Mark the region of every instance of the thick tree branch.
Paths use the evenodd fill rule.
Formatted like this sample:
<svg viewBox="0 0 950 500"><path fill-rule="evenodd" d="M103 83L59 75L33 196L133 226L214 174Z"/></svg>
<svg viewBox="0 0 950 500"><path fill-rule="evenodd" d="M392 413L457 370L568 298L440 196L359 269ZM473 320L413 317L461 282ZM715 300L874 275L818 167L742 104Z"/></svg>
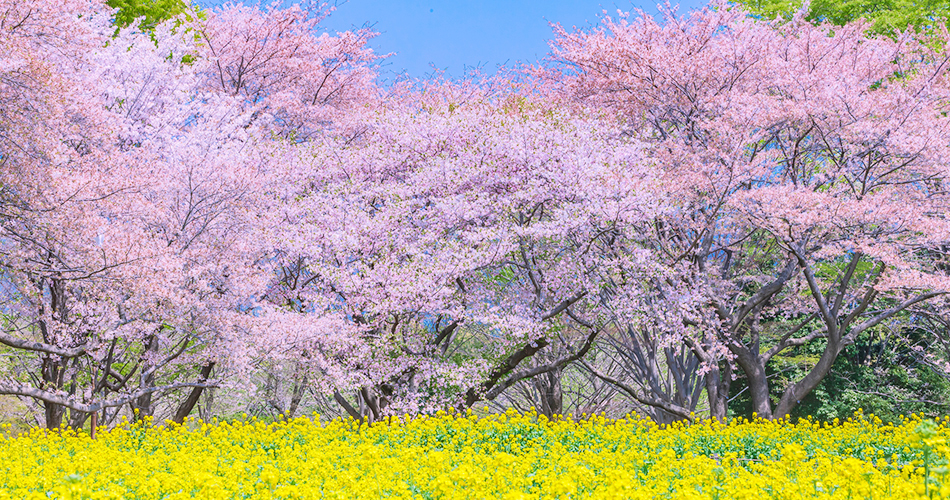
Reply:
<svg viewBox="0 0 950 500"><path fill-rule="evenodd" d="M71 348L64 348L49 344L24 340L10 335L4 332L0 332L0 343L16 349L26 350L70 358L81 356L86 353L86 344Z"/></svg>
<svg viewBox="0 0 950 500"><path fill-rule="evenodd" d="M534 355L541 349L549 345L549 341L542 337L530 342L510 355L503 361L492 371L487 379L477 387L470 388L466 393L465 406L470 407L482 398L481 394L485 394L493 388L498 382L503 377L516 368L521 361Z"/></svg>
<svg viewBox="0 0 950 500"><path fill-rule="evenodd" d="M193 387L187 398L178 407L175 414L172 419L175 422L180 424L184 422L184 419L190 415L197 403L200 396L205 388L203 387ZM216 363L213 362L207 362L202 368L199 375L199 383L207 382Z"/></svg>
<svg viewBox="0 0 950 500"><path fill-rule="evenodd" d="M338 391L335 391L333 396L335 401L342 406L347 413L353 418L361 422L361 424L363 420L363 416L359 410L358 410L346 400L344 396Z"/></svg>
<svg viewBox="0 0 950 500"><path fill-rule="evenodd" d="M509 377L502 383L497 385L489 390L485 395L485 399L489 400L493 400L499 396L502 392L521 380L532 377L561 368L583 357L591 348L596 337L599 333L598 329L589 334L584 343L577 352L551 363L541 365L531 369L520 372Z"/></svg>

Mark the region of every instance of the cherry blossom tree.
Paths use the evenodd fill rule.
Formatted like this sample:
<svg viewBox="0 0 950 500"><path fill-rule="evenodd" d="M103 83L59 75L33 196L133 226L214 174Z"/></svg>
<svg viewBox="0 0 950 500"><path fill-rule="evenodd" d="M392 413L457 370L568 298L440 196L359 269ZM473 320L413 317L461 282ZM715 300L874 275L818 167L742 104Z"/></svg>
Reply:
<svg viewBox="0 0 950 500"><path fill-rule="evenodd" d="M303 154L282 195L285 221L273 237L283 243L281 254L288 266L271 293L272 300L305 316L334 314L346 323L333 334L317 330L296 340L299 355L312 360L313 371L344 408L355 417L375 419L388 412L417 411L449 405L470 406L481 399L493 399L518 381L561 368L586 353L606 323L600 307L615 273L650 272L633 254L612 255L609 249L620 242L611 229L663 209L649 192L650 172L640 166L637 145L615 141L592 120L573 118L526 96L486 93L486 85L444 83L396 90L359 138L301 148ZM532 367L525 361L556 344L566 346L562 356Z"/></svg>
<svg viewBox="0 0 950 500"><path fill-rule="evenodd" d="M866 37L861 22L839 27L804 23L801 16L779 25L754 19L740 7L716 3L680 19L668 12L660 22L648 16L608 18L595 30L568 32L559 28L553 56L566 64L567 84L562 92L582 108L608 110L628 136L652 143L650 157L665 173L667 190L678 213L654 220L653 254L682 277L674 286L697 298L668 324L664 337L683 340L703 362L711 415L724 418L730 372L744 374L756 413L766 417L783 417L826 376L838 354L862 332L947 292L950 279L931 257L948 239L947 150L947 55L929 48L940 45L905 36L896 41ZM807 374L783 387L771 387L765 366L777 355L812 342L825 347Z"/></svg>
<svg viewBox="0 0 950 500"><path fill-rule="evenodd" d="M43 425L81 427L91 414L107 423L125 411L183 421L208 387L262 380L264 403L286 416L298 412L307 393L323 394L358 420L515 398L508 389L538 400L548 415L564 411L560 376L570 371L627 396L659 422L693 418L703 393L711 416L725 419L734 377L741 377L759 416L783 417L827 375L840 352L864 331L916 316L919 328L943 325L950 279L944 262L950 243L948 57L941 49L947 30L892 39L867 37L865 23L831 26L755 19L740 7L719 2L683 18L618 17L588 32L558 29L552 55L564 66L532 76L396 83L384 91L374 83L379 56L366 46L372 32L320 33L327 6L264 8L234 5L126 27L118 13L100 2L0 0L0 274L2 313L0 391L35 403ZM779 385L769 378L769 364L806 346L822 353L801 377ZM919 349L921 362L946 367L938 354Z"/></svg>
<svg viewBox="0 0 950 500"><path fill-rule="evenodd" d="M240 375L249 370L261 330L257 299L274 272L261 241L246 237L273 222L265 218L275 130L287 130L286 120L260 118L266 111L280 115L272 90L256 97L207 84L214 68L229 67L218 57L212 64L207 47L233 47L227 36L240 37L244 44L273 33L214 31L220 18L236 10L265 24L282 21L285 11L251 12L239 7L226 7L204 23L198 14L157 25L151 33L134 26L114 32L112 10L95 2L14 2L4 3L2 98L4 102L2 157L4 161L2 251L4 331L0 337L7 359L0 391L44 404L43 425L58 428L70 409L68 425L79 427L91 414L111 422L127 404L142 417L160 412L179 422L192 411L202 389L221 382L212 378L213 370ZM339 43L340 38L310 33L309 40L299 33L298 42L325 48L323 56L346 58L354 43ZM336 80L325 72L310 77L327 80L336 94L348 95L350 83L368 86L369 68L360 79ZM269 72L300 65L291 51L278 51L267 59ZM321 106L341 108L347 100L324 99ZM161 401L156 397L184 389L191 391ZM329 128L331 118L325 112L316 123ZM348 79L355 70L348 67L337 72ZM254 46L265 51L276 38Z"/></svg>
<svg viewBox="0 0 950 500"><path fill-rule="evenodd" d="M305 140L328 127L345 130L347 121L359 122L359 112L376 100L375 66L381 58L365 44L377 34L366 28L334 34L320 33L319 23L330 12L325 4L309 5L306 9L296 4L283 9L273 4L265 9L230 3L220 9L208 12L203 16L193 16L189 25L198 35L196 70L202 77L201 86L209 91L242 99L250 121L264 120L273 132L296 141Z"/></svg>
<svg viewBox="0 0 950 500"><path fill-rule="evenodd" d="M8 379L3 383L3 392L41 399L45 405L45 423L57 427L62 420L65 395L60 393L69 380L67 369L87 354L87 346L69 330L87 332L97 328L69 297L76 295L75 282L88 279L92 281L128 256L98 247L94 230L107 223L106 213L82 210L95 199L113 201L123 186L108 182L98 183L108 159L108 130L101 114L88 111L103 107L101 101L82 91L83 74L77 70L87 59L88 52L105 43L103 18L107 13L90 2L67 2L52 9L45 2L6 2L3 7L3 160L4 164L3 265L5 289L3 343L16 353L31 356L32 386Z"/></svg>

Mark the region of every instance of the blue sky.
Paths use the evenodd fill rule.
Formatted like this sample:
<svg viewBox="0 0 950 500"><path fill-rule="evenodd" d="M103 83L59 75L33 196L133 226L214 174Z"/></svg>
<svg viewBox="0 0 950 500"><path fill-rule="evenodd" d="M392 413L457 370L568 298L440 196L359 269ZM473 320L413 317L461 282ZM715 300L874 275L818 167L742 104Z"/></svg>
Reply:
<svg viewBox="0 0 950 500"><path fill-rule="evenodd" d="M466 68L481 66L484 73L493 73L499 64L513 64L517 61L536 62L547 54L552 32L548 23L559 23L565 26L587 27L597 23L605 9L612 14L618 10L631 11L639 7L649 13L657 13L656 0L611 2L602 0L455 0L347 0L323 23L328 31L342 31L369 24L380 34L370 45L381 53L396 53L384 65L384 76L405 73L414 78L422 78L432 73L433 67L445 71L449 77L462 77ZM700 0L682 0L679 4L681 13L707 4ZM223 0L194 0L197 5L204 7L220 5ZM256 0L244 0L250 4L257 4Z"/></svg>

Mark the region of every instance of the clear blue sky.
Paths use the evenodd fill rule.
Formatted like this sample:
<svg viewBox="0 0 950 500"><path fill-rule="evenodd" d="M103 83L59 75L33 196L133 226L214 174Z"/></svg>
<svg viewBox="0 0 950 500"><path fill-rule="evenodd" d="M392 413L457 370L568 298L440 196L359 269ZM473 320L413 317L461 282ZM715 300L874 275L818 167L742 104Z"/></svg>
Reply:
<svg viewBox="0 0 950 500"><path fill-rule="evenodd" d="M553 37L549 23L559 23L566 27L576 26L585 28L597 23L605 9L613 14L619 9L630 12L638 7L651 14L657 12L656 0L470 0L349 0L343 4L322 24L329 32L343 31L368 24L381 34L370 43L373 48L382 53L396 53L385 62L384 73L391 75L406 72L410 77L421 78L431 74L433 66L453 77L463 76L466 68L480 66L485 73L493 73L499 64L513 64L518 61L533 63L544 57L549 49L547 42ZM671 1L675 6L678 2L680 14L707 4L704 0ZM198 6L211 7L222 4L225 0L193 0ZM249 4L256 4L257 0L243 0ZM290 5L293 0L283 0Z"/></svg>

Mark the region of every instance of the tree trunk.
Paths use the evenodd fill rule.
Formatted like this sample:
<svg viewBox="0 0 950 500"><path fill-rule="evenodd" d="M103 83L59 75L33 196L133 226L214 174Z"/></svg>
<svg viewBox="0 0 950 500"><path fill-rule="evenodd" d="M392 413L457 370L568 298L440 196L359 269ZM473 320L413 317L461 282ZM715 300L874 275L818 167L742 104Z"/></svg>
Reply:
<svg viewBox="0 0 950 500"><path fill-rule="evenodd" d="M65 366L61 359L48 356L43 359L42 366L42 378L44 385L43 389L59 389L63 386L65 371ZM43 402L46 426L49 429L56 429L62 426L65 413L65 407L59 404L50 402Z"/></svg>
<svg viewBox="0 0 950 500"><path fill-rule="evenodd" d="M748 385L752 402L752 410L757 417L769 419L773 417L772 407L770 399L770 389L764 364L758 358L749 363L747 366L740 364L747 377Z"/></svg>
<svg viewBox="0 0 950 500"><path fill-rule="evenodd" d="M145 352L142 357L143 357L142 369L140 377L140 387L144 389L154 386L154 373L152 370L153 365L149 357L157 354L159 346L159 342L156 335L149 335L147 339ZM153 397L152 393L147 393L134 400L131 404L133 411L133 418L136 422L154 414L154 407L152 401Z"/></svg>
<svg viewBox="0 0 950 500"><path fill-rule="evenodd" d="M709 406L710 417L725 423L727 415L728 405L728 397L732 372L731 367L727 360L724 364L724 369L721 373L719 366L711 367L707 373L705 381Z"/></svg>
<svg viewBox="0 0 950 500"><path fill-rule="evenodd" d="M535 378L533 381L535 388L538 392L542 414L552 418L555 415L563 414L563 398L560 380L561 370L553 370Z"/></svg>
<svg viewBox="0 0 950 500"><path fill-rule="evenodd" d="M215 388L210 388L203 392L205 401L205 405L198 404L199 418L205 421L210 421L213 415L213 409Z"/></svg>
<svg viewBox="0 0 950 500"><path fill-rule="evenodd" d="M186 418L190 415L197 404L204 389L203 387L193 387L188 396L179 406L172 420L178 424L182 424ZM206 382L215 366L215 362L209 362L201 368L199 382Z"/></svg>
<svg viewBox="0 0 950 500"><path fill-rule="evenodd" d="M300 381L295 379L294 386L290 403L287 411L284 419L289 420L293 418L298 408L303 396L304 392L309 381L308 377L305 373Z"/></svg>
<svg viewBox="0 0 950 500"><path fill-rule="evenodd" d="M786 389L775 411L775 418L782 418L788 415L799 403L805 397L820 384L823 379L828 375L843 346L839 335L833 335L828 339L828 343L818 362L803 378Z"/></svg>

